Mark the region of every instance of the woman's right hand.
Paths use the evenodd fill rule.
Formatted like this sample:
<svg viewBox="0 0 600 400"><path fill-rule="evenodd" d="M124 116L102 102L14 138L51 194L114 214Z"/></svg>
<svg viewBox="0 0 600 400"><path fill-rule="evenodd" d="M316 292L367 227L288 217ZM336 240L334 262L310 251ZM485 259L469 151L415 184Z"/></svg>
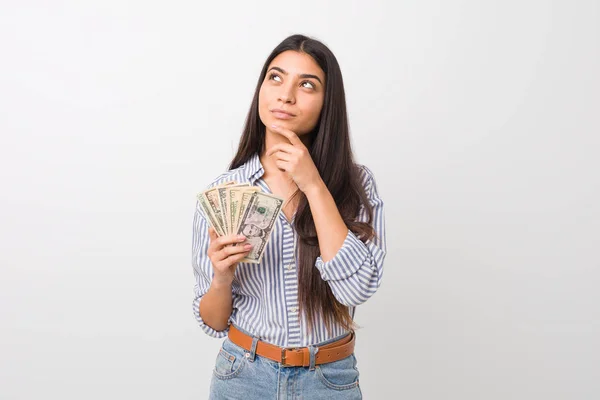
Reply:
<svg viewBox="0 0 600 400"><path fill-rule="evenodd" d="M250 244L234 246L232 244L245 242L246 238L242 235L228 235L219 237L213 227L209 227L210 244L207 253L212 263L214 274L213 279L216 283L224 285L231 285L233 281L235 270L239 262L248 255L252 247Z"/></svg>

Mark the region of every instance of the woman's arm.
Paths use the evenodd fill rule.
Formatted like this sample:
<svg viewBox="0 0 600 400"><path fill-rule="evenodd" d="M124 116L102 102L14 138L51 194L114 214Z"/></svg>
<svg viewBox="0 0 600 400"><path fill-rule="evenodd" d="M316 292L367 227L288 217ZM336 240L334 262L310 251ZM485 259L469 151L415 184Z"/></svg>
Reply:
<svg viewBox="0 0 600 400"><path fill-rule="evenodd" d="M194 288L195 296L193 302L194 315L200 326L208 335L218 338L226 337L233 308L233 302L232 285L235 269L239 260L246 256L249 250L243 246L229 246L229 244L242 241L242 239L233 235L225 236L217 238L216 232L208 227L203 211L197 201L194 219L192 253L192 261L196 282Z"/></svg>
<svg viewBox="0 0 600 400"><path fill-rule="evenodd" d="M315 224L322 260L326 262L334 258L342 246L348 234L348 228L344 222L340 214L334 199L323 181L312 187L305 192Z"/></svg>
<svg viewBox="0 0 600 400"><path fill-rule="evenodd" d="M274 156L276 166L288 173L300 189L307 197L317 232L321 255L316 261L316 268L320 271L322 279L328 282L336 298L344 305L355 306L364 302L375 293L381 282L384 258L386 253L385 230L383 207L383 201L379 198L372 173L365 167L361 166L361 178L374 213L373 226L377 236L365 243L358 239L345 225L331 194L325 185L306 147L295 133L288 129L273 125L272 130L290 139L290 144L280 143L273 146L266 152L267 157ZM368 217L362 207L358 217L359 221L366 222Z"/></svg>
<svg viewBox="0 0 600 400"><path fill-rule="evenodd" d="M348 306L356 306L364 302L374 294L380 285L383 272L383 263L386 253L385 227L383 202L379 196L372 173L365 167L361 167L362 179L370 204L373 209L373 227L376 233L376 237L364 243L349 230L343 221L332 196L324 184L315 186L305 192L311 209L318 237L321 256L317 258L315 266L320 271L322 279L328 282L337 300ZM362 206L357 220L367 222L368 215Z"/></svg>
<svg viewBox="0 0 600 400"><path fill-rule="evenodd" d="M232 312L232 288L231 284L221 286L213 281L207 293L203 295L199 307L199 312L204 323L216 331L225 331L229 325L229 318Z"/></svg>

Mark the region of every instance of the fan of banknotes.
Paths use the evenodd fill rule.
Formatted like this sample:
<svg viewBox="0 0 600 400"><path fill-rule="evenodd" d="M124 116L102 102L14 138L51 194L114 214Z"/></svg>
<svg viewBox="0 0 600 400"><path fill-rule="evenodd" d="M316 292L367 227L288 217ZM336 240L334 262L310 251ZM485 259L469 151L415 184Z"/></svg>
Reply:
<svg viewBox="0 0 600 400"><path fill-rule="evenodd" d="M217 235L221 236L233 234L246 236L246 242L253 245L251 252L240 262L255 263L260 263L263 253L270 238L273 227L284 202L281 198L262 192L260 188L246 183L239 184L233 180L207 190L196 195L210 225L215 229Z"/></svg>

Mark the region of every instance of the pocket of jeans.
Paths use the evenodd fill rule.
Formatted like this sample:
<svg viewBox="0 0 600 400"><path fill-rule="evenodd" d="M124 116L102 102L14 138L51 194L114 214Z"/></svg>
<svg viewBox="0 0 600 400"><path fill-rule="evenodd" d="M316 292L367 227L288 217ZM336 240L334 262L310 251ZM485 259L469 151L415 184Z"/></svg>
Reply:
<svg viewBox="0 0 600 400"><path fill-rule="evenodd" d="M235 377L241 372L246 361L244 356L225 349L225 342L219 351L216 359L214 371L213 371L215 376L220 379L230 379Z"/></svg>
<svg viewBox="0 0 600 400"><path fill-rule="evenodd" d="M325 386L337 390L346 390L354 388L359 385L359 372L356 366L356 359L353 354L345 358L334 362L322 364L316 366L316 373Z"/></svg>

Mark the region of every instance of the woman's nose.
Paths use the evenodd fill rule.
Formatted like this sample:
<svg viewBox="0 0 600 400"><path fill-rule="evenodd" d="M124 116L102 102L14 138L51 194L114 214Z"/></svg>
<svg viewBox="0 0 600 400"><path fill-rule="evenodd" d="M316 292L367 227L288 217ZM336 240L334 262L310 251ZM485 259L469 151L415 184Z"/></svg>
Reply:
<svg viewBox="0 0 600 400"><path fill-rule="evenodd" d="M279 95L279 100L283 102L284 103L292 103L292 105L295 101L295 98L293 92L291 88L282 87L281 91Z"/></svg>

